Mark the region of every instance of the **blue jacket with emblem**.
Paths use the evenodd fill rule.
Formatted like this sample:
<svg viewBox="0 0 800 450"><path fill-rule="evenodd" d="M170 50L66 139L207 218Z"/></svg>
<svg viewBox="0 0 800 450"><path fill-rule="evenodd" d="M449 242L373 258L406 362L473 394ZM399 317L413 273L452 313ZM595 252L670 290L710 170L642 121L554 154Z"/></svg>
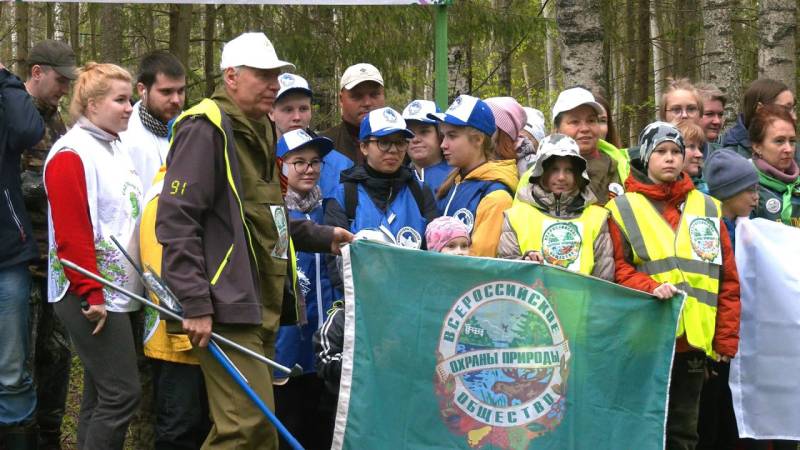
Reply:
<svg viewBox="0 0 800 450"><path fill-rule="evenodd" d="M307 321L305 325L286 325L280 327L276 342L276 359L279 363L289 367L299 364L303 367L305 373L315 373L312 338L315 331L320 328L327 318L328 311L332 308L334 297L334 292L328 273L325 256L319 253L297 252L297 270L304 275L299 277L298 284L304 295ZM324 219L324 207L322 201L318 202L307 211L300 210L287 197L287 204L290 220L310 220L320 225ZM275 378L286 377L282 372L274 371Z"/></svg>
<svg viewBox="0 0 800 450"><path fill-rule="evenodd" d="M393 174L382 174L365 165L359 165L342 172L339 185L332 199L327 200L325 208L325 224L345 228L354 233L364 229L379 229L383 226L400 245L416 248L424 248L424 236L427 223L439 215L433 195L427 186L421 186L417 197L412 190L419 187L413 175L407 167L402 167ZM346 191L349 183L355 185L357 203L352 220L347 213ZM336 289L342 289L341 279L335 259L329 257L329 273Z"/></svg>

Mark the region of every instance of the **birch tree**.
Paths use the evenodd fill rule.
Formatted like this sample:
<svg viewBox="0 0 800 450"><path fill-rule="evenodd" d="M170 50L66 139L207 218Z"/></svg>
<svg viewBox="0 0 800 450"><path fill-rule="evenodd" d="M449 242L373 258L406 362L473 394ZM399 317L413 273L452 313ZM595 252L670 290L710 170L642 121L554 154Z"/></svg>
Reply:
<svg viewBox="0 0 800 450"><path fill-rule="evenodd" d="M759 42L758 57L759 77L776 79L785 83L790 86L795 86L795 74L796 66L795 51L796 13L797 7L794 0L760 0L758 21L759 29Z"/></svg>
<svg viewBox="0 0 800 450"><path fill-rule="evenodd" d="M716 86L727 96L726 113L726 118L733 118L737 112L738 104L742 89L740 75L741 70L736 59L736 53L734 45L731 17L731 6L729 0L705 0L703 7L703 16L705 43L703 55L702 74L703 80Z"/></svg>
<svg viewBox="0 0 800 450"><path fill-rule="evenodd" d="M564 77L564 86L582 85L592 90L596 90L602 86L604 64L602 60L603 50L603 29L601 23L599 3L591 0L557 0L556 5L556 19L561 39L561 61Z"/></svg>

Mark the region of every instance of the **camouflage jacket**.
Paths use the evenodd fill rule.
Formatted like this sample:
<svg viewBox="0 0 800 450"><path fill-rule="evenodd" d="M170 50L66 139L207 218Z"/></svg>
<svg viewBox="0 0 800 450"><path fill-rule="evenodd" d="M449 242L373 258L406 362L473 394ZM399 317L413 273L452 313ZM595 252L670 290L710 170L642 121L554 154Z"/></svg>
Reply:
<svg viewBox="0 0 800 450"><path fill-rule="evenodd" d="M46 278L47 270L48 230L47 221L47 199L44 187L43 170L45 160L53 144L66 133L66 128L58 109L52 106L33 98L35 104L46 124L45 136L34 146L24 150L21 160L21 169L22 189L26 207L32 223L34 235L39 252L39 257L31 261L31 270L34 276Z"/></svg>

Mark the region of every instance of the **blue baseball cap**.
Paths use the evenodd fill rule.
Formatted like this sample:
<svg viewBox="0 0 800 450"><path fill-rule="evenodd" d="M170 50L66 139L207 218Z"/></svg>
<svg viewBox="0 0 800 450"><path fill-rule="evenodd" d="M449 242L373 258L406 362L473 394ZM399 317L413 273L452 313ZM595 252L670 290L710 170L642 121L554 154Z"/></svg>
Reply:
<svg viewBox="0 0 800 450"><path fill-rule="evenodd" d="M402 133L406 138L414 138L414 133L407 129L406 123L401 114L389 107L384 107L372 111L364 117L361 123L359 135L359 140L364 140L371 136L380 137L396 133Z"/></svg>
<svg viewBox="0 0 800 450"><path fill-rule="evenodd" d="M283 158L287 153L310 146L314 146L319 152L321 157L327 155L334 147L333 141L325 137L312 137L305 129L296 129L282 135L278 140L276 153L278 157Z"/></svg>
<svg viewBox="0 0 800 450"><path fill-rule="evenodd" d="M480 99L469 95L461 95L454 100L445 113L429 113L427 117L438 121L458 126L470 126L490 136L496 131L496 127L494 115L488 105Z"/></svg>
<svg viewBox="0 0 800 450"><path fill-rule="evenodd" d="M435 113L442 113L434 101L426 100L414 100L408 104L403 111L402 116L406 122L411 121L416 121L428 124L437 124L437 121L428 117L428 114Z"/></svg>

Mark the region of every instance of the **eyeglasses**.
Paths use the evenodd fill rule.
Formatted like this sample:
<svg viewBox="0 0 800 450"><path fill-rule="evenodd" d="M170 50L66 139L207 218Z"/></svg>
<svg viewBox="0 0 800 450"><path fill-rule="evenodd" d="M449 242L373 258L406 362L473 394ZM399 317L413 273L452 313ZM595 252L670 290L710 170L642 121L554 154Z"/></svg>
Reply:
<svg viewBox="0 0 800 450"><path fill-rule="evenodd" d="M699 113L699 108L691 105L684 108L685 107L676 106L666 110L676 116L684 115L688 117L695 116Z"/></svg>
<svg viewBox="0 0 800 450"><path fill-rule="evenodd" d="M304 173L308 171L308 168L312 168L314 171L319 171L324 164L324 161L316 159L309 162L309 161L300 160L288 163L292 165L295 171L299 173Z"/></svg>
<svg viewBox="0 0 800 450"><path fill-rule="evenodd" d="M386 140L372 139L367 141L371 143L376 143L378 148L383 152L388 153L393 147L399 152L403 152L407 150L409 146L409 140L405 139L401 140L391 140L393 141Z"/></svg>
<svg viewBox="0 0 800 450"><path fill-rule="evenodd" d="M711 111L705 111L703 115L704 117L709 118L714 118L723 119L724 117L724 112L719 112L719 113Z"/></svg>

